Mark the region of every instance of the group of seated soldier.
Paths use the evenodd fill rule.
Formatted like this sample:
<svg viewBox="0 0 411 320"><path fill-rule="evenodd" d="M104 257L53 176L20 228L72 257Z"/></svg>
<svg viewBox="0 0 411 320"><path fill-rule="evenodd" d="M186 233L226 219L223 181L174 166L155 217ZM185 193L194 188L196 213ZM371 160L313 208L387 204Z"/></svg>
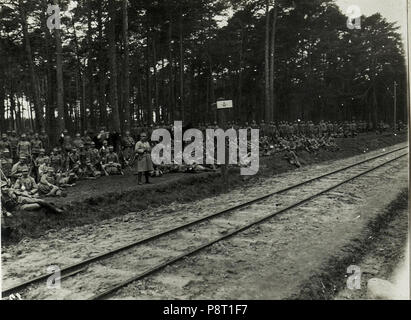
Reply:
<svg viewBox="0 0 411 320"><path fill-rule="evenodd" d="M162 127L172 131L172 124L159 123L155 125L135 128L130 131L126 131L123 136L115 132L108 132L103 128L96 134L87 130L83 136L77 132L73 139L65 129L61 134L56 146L52 148L48 137L44 130L39 134L32 131L18 135L15 130L1 135L0 144L0 157L2 174L14 184L22 177L24 172L28 169L28 176L33 178L37 187L37 193L44 196L59 196L64 194L63 189L74 185L80 179L95 179L103 175L124 175L124 169L132 166L135 160L135 153L134 148L140 132L147 132L149 137L152 130ZM237 129L243 128L260 130L260 149L261 155L269 155L279 152L285 152L288 160L299 167L298 153L302 151L314 153L324 150L334 151L338 150L335 138L354 137L360 133L372 131L379 133L389 130L389 126L380 121L374 131L372 123L361 121L347 121L341 122L321 121L317 123L301 120L272 122L266 123L262 120L259 124L255 120L248 122L228 121L221 128L226 130L230 128ZM160 176L169 172L193 172L212 171L217 168L213 165L202 165L198 164L186 165L163 165L154 166L151 176ZM197 127L202 130L219 128L216 122L211 123L199 123ZM406 126L400 120L397 126L398 131L406 130Z"/></svg>

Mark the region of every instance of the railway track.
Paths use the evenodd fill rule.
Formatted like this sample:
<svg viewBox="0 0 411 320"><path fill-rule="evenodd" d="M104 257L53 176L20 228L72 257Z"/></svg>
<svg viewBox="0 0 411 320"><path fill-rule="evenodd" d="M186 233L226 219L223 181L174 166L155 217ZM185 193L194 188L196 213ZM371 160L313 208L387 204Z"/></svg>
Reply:
<svg viewBox="0 0 411 320"><path fill-rule="evenodd" d="M79 296L78 291L83 292L84 298L96 300L106 298L125 286L135 281L140 280L166 267L217 243L270 219L276 215L284 213L353 180L405 157L409 153L404 151L407 147L402 147L332 171L280 190L265 195L178 226L139 240L61 269L61 281L65 282L64 287L72 289ZM52 274L45 274L2 291L2 297L15 293L31 290L41 290L38 285L44 283ZM93 283L93 278L105 280L95 288L83 290L86 283ZM255 214L255 206L264 206L264 214ZM278 205L273 213L267 214L267 208L273 209L273 198ZM310 186L309 190L304 190L304 186ZM254 209L253 214L246 214ZM185 244L182 249L181 244Z"/></svg>

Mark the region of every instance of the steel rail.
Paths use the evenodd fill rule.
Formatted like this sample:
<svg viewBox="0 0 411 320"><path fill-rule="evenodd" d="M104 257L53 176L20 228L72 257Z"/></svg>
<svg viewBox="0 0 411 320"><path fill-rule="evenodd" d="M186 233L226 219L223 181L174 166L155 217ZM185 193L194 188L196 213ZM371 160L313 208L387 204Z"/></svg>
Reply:
<svg viewBox="0 0 411 320"><path fill-rule="evenodd" d="M298 183L277 191L256 198L234 206L186 223L176 227L174 227L145 238L137 240L128 244L82 261L65 267L60 270L61 275L67 274L94 262L108 258L120 252L170 234L183 229L205 221L215 217L220 216L264 200L275 195L280 194L299 187L338 173L360 165L408 148L408 145L382 154L377 155L372 157L341 168ZM2 291L2 296L6 296L24 289L29 286L48 279L54 273L48 273L26 281L6 289Z"/></svg>
<svg viewBox="0 0 411 320"><path fill-rule="evenodd" d="M216 243L231 237L239 233L263 222L275 216L302 205L322 195L366 174L376 170L405 156L408 155L408 151L407 153L385 162L377 166L362 172L352 177L332 186L306 198L289 206L264 217L256 220L242 227L240 227L216 239L197 247L190 251L177 256L157 265L142 273L130 278L111 287L103 292L89 298L88 300L99 300L107 297L111 295L115 292L133 282L144 278L155 273L160 270L196 253Z"/></svg>

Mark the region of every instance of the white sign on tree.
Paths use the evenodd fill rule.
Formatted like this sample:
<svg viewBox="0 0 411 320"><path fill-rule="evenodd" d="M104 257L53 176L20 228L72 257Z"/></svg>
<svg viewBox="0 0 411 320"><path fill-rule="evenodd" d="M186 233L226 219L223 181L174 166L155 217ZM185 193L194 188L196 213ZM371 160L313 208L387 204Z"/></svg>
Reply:
<svg viewBox="0 0 411 320"><path fill-rule="evenodd" d="M217 109L220 109L233 108L233 104L232 100L224 100L222 101L217 101Z"/></svg>

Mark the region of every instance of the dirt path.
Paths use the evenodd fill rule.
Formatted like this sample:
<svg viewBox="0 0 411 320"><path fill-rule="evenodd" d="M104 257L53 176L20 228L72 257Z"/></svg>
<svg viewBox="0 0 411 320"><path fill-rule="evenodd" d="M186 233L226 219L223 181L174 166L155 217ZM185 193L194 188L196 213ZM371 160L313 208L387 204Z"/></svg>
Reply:
<svg viewBox="0 0 411 320"><path fill-rule="evenodd" d="M134 298L181 297L202 298L211 297L218 293L219 298L246 298L283 298L295 293L314 269L321 266L328 257L340 249L345 242L355 238L368 223L379 215L377 208L382 208L395 197L404 183L404 163L400 163L393 169L388 169L372 175L349 190L336 191L326 198L278 218L224 244L215 246L208 252L192 258L193 262L182 268L187 274L175 275L172 267L167 278L171 287L181 286L181 292L165 288L161 283L154 285L155 290L146 290L155 277L143 283L137 283L120 295L124 297L131 291ZM277 190L304 180L310 176L322 174L344 165L370 157L378 152L370 152L356 157L303 168L268 179L261 179L259 184L251 188L239 188L229 193L188 204L175 203L154 210L149 210L138 213L132 213L95 224L49 232L38 239L26 239L19 244L4 248L3 257L3 286L7 287L44 272L47 266L54 265L64 266L105 251L113 247L113 243L119 246L176 224L255 197L268 190ZM107 276L115 281L130 273L116 274L108 271ZM384 184L378 183L384 179L393 182L393 188L387 191ZM59 297L70 297L69 292L61 291ZM27 298L44 298L34 293ZM249 293L239 292L246 287L250 287ZM190 267L198 269L199 274L193 273ZM277 279L280 281L268 281L267 277ZM386 151L400 147L398 145L386 149ZM267 288L253 287L253 283ZM74 276L72 285L78 285ZM361 213L362 208L366 208L365 213ZM263 206L258 210L267 210ZM193 287L186 287L190 282ZM224 288L219 287L224 282Z"/></svg>

